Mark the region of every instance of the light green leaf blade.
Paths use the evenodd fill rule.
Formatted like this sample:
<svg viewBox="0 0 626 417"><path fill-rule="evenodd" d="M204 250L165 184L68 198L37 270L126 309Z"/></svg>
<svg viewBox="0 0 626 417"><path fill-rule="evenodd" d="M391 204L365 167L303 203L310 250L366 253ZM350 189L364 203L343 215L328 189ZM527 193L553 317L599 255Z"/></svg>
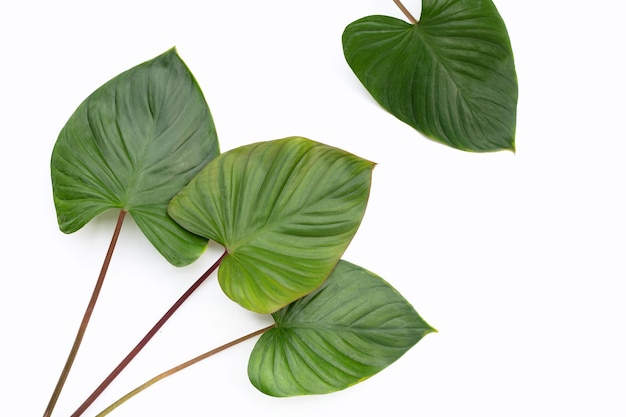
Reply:
<svg viewBox="0 0 626 417"><path fill-rule="evenodd" d="M364 86L381 106L399 119L434 140L461 150L480 152L515 149L515 135L518 89L513 53L505 24L491 0L423 0L421 17L417 25L387 16L370 16L357 20L346 27L342 39L346 61Z"/></svg>
<svg viewBox="0 0 626 417"><path fill-rule="evenodd" d="M223 244L228 252L220 266L218 274L219 282L226 295L247 309L261 313L271 313L317 288L331 272L356 232L364 215L371 183L371 174L374 164L342 150L299 137L293 137L247 145L222 154L206 166L170 203L169 212L174 219L190 231Z"/></svg>
<svg viewBox="0 0 626 417"><path fill-rule="evenodd" d="M211 114L198 84L175 50L171 49L163 54L120 74L99 88L80 104L61 131L53 150L51 161L51 171L54 200L60 229L66 233L72 233L80 229L94 217L109 209L120 209L129 212L144 234L161 254L171 263L178 266L186 265L196 259L206 247L206 240L183 229L167 215L167 206L170 199L187 184L194 175L219 153L217 136Z"/></svg>
<svg viewBox="0 0 626 417"><path fill-rule="evenodd" d="M319 289L273 314L277 326L264 334L256 344L251 354L248 367L248 375L253 385L266 394L279 397L314 394L323 394L345 389L377 373L395 361L427 334L435 331L393 287L376 275L362 268L345 261L340 261L334 271Z"/></svg>

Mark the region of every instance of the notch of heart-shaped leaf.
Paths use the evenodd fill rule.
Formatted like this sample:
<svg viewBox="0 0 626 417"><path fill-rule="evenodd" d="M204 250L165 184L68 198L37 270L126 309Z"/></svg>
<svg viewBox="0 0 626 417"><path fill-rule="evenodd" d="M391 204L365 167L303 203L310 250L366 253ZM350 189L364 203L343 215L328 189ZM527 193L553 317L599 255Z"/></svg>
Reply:
<svg viewBox="0 0 626 417"><path fill-rule="evenodd" d="M171 198L203 167L219 153L217 135L209 109L198 84L175 50L171 49L165 53L118 75L95 91L77 108L60 133L52 153L51 168L54 199L60 229L66 233L75 232L97 215L111 208L118 208L130 213L142 231L162 255L172 264L180 266L190 263L200 255L206 246L206 240L183 229L167 215L167 206Z"/></svg>
<svg viewBox="0 0 626 417"><path fill-rule="evenodd" d="M423 0L420 21L414 24L386 16L371 16L360 19L347 26L342 37L344 53L347 62L362 84L382 107L399 119L434 140L455 148L467 151L484 152L506 149L514 150L518 86L510 40L503 20L491 0Z"/></svg>
<svg viewBox="0 0 626 417"><path fill-rule="evenodd" d="M209 163L170 203L169 214L180 224L192 232L222 244L228 251L219 268L218 279L226 295L245 308L261 313L271 313L317 288L331 272L356 232L363 217L369 195L372 171L374 164L342 150L299 137L293 137L247 145L222 154Z"/></svg>
<svg viewBox="0 0 626 417"><path fill-rule="evenodd" d="M394 288L378 276L360 267L341 260L335 269L320 288L273 314L276 327L268 331L258 340L251 354L248 367L248 375L253 385L266 394L279 397L314 394L323 394L345 389L377 373L395 361L427 334L435 331Z"/></svg>

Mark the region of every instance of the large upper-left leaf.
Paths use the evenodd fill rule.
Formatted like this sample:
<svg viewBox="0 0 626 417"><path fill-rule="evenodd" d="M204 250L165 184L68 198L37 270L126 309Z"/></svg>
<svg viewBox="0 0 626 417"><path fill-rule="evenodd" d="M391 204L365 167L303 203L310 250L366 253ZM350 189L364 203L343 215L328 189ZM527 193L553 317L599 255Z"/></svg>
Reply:
<svg viewBox="0 0 626 417"><path fill-rule="evenodd" d="M167 206L171 198L187 184L194 175L219 153L217 136L212 117L202 92L193 76L173 47L163 54L120 74L93 92L77 109L62 129L53 150L51 161L51 170L54 200L60 229L67 234L77 231L97 215L109 209L119 209L127 211L159 252L172 264L182 266L194 261L206 247L206 240L183 229L167 215Z"/></svg>

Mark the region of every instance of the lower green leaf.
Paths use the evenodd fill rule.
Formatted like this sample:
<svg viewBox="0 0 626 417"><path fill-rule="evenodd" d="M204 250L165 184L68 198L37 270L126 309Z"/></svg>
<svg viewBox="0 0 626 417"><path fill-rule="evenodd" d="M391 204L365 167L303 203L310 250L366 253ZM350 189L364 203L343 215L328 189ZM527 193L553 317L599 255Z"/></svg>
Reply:
<svg viewBox="0 0 626 417"><path fill-rule="evenodd" d="M424 321L410 304L391 286L378 276L360 267L341 260L330 276L319 289L274 313L276 326L261 337L252 351L248 367L248 375L253 385L266 394L278 397L329 393L347 388L377 373L395 361L427 334L436 331Z"/></svg>

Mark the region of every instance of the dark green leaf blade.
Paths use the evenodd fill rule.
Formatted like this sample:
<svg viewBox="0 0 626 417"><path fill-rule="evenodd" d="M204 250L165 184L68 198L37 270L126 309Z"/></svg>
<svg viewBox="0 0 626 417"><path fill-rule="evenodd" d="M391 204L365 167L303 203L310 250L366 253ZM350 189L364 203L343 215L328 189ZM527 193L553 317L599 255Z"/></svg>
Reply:
<svg viewBox="0 0 626 417"><path fill-rule="evenodd" d="M251 354L248 367L248 374L253 385L266 394L278 397L329 393L347 388L377 373L395 361L427 334L435 331L393 287L376 275L362 268L341 260L334 271L319 289L273 314L276 325L259 339Z"/></svg>
<svg viewBox="0 0 626 417"><path fill-rule="evenodd" d="M359 226L366 207L374 164L342 150L299 137L293 137L247 145L222 154L206 166L170 203L169 213L178 222L192 232L224 245L228 253L219 267L219 281L226 295L244 307L260 313L271 313L317 288L330 273L347 247Z"/></svg>
<svg viewBox="0 0 626 417"><path fill-rule="evenodd" d="M185 265L196 259L206 247L206 240L183 229L167 215L167 203L203 166L220 153L217 136L211 114L198 84L175 50L171 49L165 53L118 75L95 91L77 108L60 133L52 153L51 170L54 199L60 230L69 234L81 228L95 216L109 209L117 208L129 212L147 238L168 261L177 266Z"/></svg>
<svg viewBox="0 0 626 417"><path fill-rule="evenodd" d="M423 0L420 22L414 25L395 18L383 16L370 16L357 20L346 27L342 39L346 61L364 86L381 106L399 119L436 141L461 150L480 152L515 149L515 135L518 89L513 54L505 24L491 0Z"/></svg>

